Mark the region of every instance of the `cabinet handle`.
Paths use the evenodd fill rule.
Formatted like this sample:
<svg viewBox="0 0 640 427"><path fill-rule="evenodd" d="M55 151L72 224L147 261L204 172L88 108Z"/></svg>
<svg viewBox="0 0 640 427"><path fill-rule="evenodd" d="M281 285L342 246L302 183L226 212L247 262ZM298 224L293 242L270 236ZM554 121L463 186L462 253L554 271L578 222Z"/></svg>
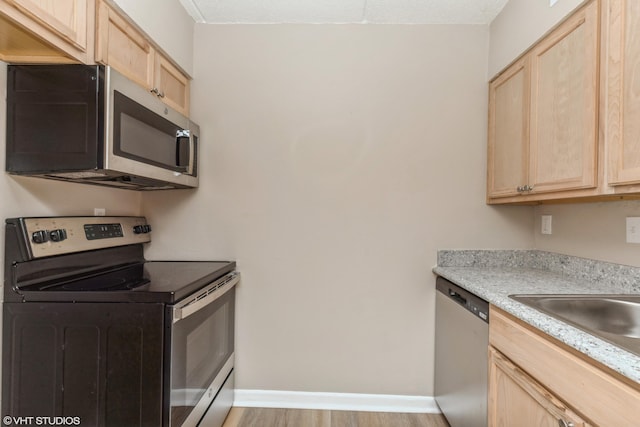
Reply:
<svg viewBox="0 0 640 427"><path fill-rule="evenodd" d="M155 88L150 89L150 92L154 94L160 98L164 98L165 97L165 93L160 91L157 87L153 87Z"/></svg>
<svg viewBox="0 0 640 427"><path fill-rule="evenodd" d="M525 191L532 191L534 188L534 186L526 185L525 187Z"/></svg>
<svg viewBox="0 0 640 427"><path fill-rule="evenodd" d="M570 421L568 422L563 419L558 419L558 426L561 427L574 427L574 423Z"/></svg>

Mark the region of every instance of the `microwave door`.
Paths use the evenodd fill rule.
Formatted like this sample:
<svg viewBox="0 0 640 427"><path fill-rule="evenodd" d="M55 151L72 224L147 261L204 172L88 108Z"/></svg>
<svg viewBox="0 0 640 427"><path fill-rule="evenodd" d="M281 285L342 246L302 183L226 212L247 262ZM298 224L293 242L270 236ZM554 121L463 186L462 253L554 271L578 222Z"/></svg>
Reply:
<svg viewBox="0 0 640 427"><path fill-rule="evenodd" d="M176 136L181 134L182 130L160 117L155 118L147 114L142 114L137 110L128 110L124 111L116 109L113 122L112 145L109 155L110 161L109 168L127 174L142 176L165 181L181 183L190 177L188 174L191 148L188 136Z"/></svg>

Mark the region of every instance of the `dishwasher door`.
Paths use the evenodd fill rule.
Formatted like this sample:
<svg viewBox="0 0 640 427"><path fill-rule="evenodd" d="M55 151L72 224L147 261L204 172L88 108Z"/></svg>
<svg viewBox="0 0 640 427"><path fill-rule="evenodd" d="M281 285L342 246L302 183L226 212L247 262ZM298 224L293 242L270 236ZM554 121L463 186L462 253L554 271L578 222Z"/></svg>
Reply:
<svg viewBox="0 0 640 427"><path fill-rule="evenodd" d="M445 279L438 277L436 283L435 358L435 400L448 421L451 427L487 427L488 348L489 327L489 307L488 303Z"/></svg>

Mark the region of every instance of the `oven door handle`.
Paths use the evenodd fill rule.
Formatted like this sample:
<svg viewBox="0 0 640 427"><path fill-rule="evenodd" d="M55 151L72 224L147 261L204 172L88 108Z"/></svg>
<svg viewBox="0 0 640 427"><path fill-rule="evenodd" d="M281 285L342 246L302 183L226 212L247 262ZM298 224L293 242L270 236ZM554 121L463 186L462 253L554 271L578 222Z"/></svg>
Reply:
<svg viewBox="0 0 640 427"><path fill-rule="evenodd" d="M231 272L220 279L212 283L196 293L196 295L173 307L173 322L174 324L192 315L213 302L225 294L235 286L240 281L240 274L237 272Z"/></svg>

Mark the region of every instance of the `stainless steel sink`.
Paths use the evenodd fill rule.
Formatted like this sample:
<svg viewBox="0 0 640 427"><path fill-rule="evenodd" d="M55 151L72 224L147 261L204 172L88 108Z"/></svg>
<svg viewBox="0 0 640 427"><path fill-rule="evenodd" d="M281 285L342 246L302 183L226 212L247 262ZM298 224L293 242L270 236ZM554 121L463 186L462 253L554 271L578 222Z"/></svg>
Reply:
<svg viewBox="0 0 640 427"><path fill-rule="evenodd" d="M596 336L619 346L640 356L640 295L509 295L515 300L588 332Z"/></svg>

